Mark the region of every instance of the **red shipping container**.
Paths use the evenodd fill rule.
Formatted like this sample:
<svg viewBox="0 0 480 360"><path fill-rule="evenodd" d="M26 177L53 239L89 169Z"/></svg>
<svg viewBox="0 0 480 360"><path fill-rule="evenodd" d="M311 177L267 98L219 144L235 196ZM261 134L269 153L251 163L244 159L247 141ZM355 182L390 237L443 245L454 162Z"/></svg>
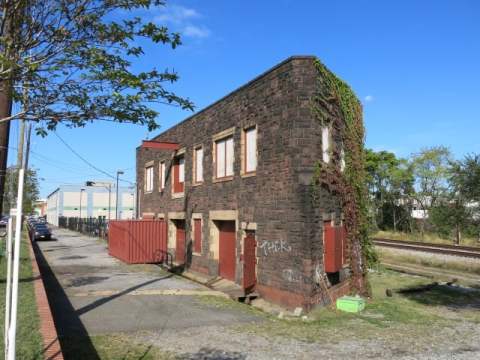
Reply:
<svg viewBox="0 0 480 360"><path fill-rule="evenodd" d="M167 254L167 228L165 220L116 220L109 223L108 243L109 247L109 254L129 264L142 263L158 263L164 261Z"/></svg>

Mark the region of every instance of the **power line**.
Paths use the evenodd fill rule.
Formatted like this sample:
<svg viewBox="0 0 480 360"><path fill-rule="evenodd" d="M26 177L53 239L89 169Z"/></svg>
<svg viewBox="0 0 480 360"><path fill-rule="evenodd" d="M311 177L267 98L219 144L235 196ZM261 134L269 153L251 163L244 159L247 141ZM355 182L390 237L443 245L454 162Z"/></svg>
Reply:
<svg viewBox="0 0 480 360"><path fill-rule="evenodd" d="M60 137L57 132L54 132L55 136L75 155L85 163L92 168L101 173L113 179L117 178L113 175L101 169L94 165L82 156L76 151L64 140ZM132 182L124 179L120 179L118 180L125 182L135 185L136 184Z"/></svg>

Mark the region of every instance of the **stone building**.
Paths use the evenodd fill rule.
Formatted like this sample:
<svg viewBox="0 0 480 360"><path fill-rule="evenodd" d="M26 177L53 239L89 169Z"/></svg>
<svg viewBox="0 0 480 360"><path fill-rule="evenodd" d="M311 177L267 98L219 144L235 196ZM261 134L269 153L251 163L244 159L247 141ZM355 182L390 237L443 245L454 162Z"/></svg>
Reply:
<svg viewBox="0 0 480 360"><path fill-rule="evenodd" d="M144 218L157 218L167 222L169 251L177 264L186 264L191 270L229 280L241 286L245 292L254 291L267 300L292 308L299 306L308 309L317 304L324 304L349 291L349 265L341 205L337 195L325 189L320 189L318 202L312 201L312 180L318 163L322 162L342 170L345 166L342 137L343 121L341 117L333 118L330 125L324 125L313 115L312 102L319 86L317 60L314 56L296 56L287 59L211 105L138 147L136 153L139 215ZM323 106L339 107L334 103ZM328 109L333 115L340 112Z"/></svg>

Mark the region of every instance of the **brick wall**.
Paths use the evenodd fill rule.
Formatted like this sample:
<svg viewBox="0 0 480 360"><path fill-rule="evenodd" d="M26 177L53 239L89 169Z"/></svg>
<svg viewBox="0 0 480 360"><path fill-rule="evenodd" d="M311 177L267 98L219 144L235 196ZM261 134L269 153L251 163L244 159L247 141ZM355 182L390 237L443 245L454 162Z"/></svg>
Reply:
<svg viewBox="0 0 480 360"><path fill-rule="evenodd" d="M153 139L157 141L176 142L185 150L185 192L182 198L173 198L171 175L172 151L137 148L137 180L139 188L139 213L161 214L168 218L168 212L185 213L187 249L192 236L190 220L193 212L202 214L203 224L202 256L193 255L188 257L191 267L214 275L218 274L218 262L214 257L211 247L210 211L237 210L236 282L240 284L242 279L242 224L255 224L257 245L257 279L259 291L266 297L289 306L309 304L312 294L319 291L313 279L323 266L322 230L323 218L334 213L340 220L340 206L335 196L325 191L321 192L320 207L312 206L310 184L315 163L321 156L321 125L312 115L311 100L318 83L314 57L294 57L287 60L217 102ZM235 147L234 176L232 180L221 182L213 181L213 135L234 127L233 135ZM257 141L258 163L255 176L241 177L241 153L240 149L242 128L257 125ZM202 143L204 155L203 168L204 183L197 186L192 185L193 157L193 148ZM145 164L154 162L154 191L144 194L144 174ZM160 161L166 161L166 188L159 192L159 165ZM288 300L285 294L292 294Z"/></svg>

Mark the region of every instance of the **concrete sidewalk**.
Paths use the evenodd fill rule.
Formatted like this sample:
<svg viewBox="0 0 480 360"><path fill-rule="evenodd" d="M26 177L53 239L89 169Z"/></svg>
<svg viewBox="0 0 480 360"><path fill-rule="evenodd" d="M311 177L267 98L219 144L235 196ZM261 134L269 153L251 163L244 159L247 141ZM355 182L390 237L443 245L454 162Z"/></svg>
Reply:
<svg viewBox="0 0 480 360"><path fill-rule="evenodd" d="M58 331L60 336L70 336L133 332L142 331L166 332L176 329L184 329L214 325L218 326L249 322L259 320L253 315L231 309L220 309L207 306L204 301L199 301L200 297L205 295L226 297L223 293L212 290L198 283L169 273L154 265L127 265L109 256L105 242L100 240L62 229L54 229L55 241L38 242L43 257L41 266L46 275L46 286Z"/></svg>

